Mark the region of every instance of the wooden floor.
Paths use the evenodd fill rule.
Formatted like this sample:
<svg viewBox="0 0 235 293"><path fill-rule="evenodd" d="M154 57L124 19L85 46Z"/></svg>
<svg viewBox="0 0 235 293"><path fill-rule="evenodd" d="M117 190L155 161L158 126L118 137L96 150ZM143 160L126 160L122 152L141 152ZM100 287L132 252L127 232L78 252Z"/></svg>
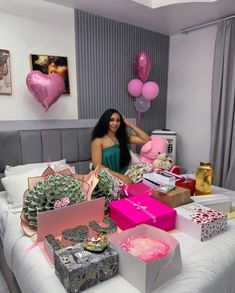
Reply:
<svg viewBox="0 0 235 293"><path fill-rule="evenodd" d="M1 271L0 272L0 293L10 293L10 292L7 286Z"/></svg>

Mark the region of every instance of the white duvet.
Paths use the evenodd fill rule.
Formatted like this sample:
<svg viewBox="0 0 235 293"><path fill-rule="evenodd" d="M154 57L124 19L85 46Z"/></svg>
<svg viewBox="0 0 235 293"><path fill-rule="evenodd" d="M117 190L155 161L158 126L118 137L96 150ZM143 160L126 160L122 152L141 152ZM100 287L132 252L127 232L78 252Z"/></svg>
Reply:
<svg viewBox="0 0 235 293"><path fill-rule="evenodd" d="M158 293L169 293L173 292L180 293L235 293L235 220L228 221L228 230L225 232L205 242L200 242L176 230L171 232L173 236L177 238L180 243L183 264L183 268L182 272L154 291ZM3 237L4 252L8 264L14 273L22 292L23 293L52 293L50 292L62 293L66 292L59 280L56 276L52 267L48 264L46 259L38 246L32 247L33 241L29 238L23 235L20 225L19 214L13 214L8 211L8 215L4 217L0 217L0 230L4 230ZM85 291L90 292L135 293L139 291L119 275Z"/></svg>

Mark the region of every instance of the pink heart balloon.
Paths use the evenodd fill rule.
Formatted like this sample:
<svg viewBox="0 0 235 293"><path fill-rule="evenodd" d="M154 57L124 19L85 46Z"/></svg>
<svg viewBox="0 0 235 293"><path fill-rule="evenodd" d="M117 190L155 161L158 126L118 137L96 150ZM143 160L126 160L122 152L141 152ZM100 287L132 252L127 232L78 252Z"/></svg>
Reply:
<svg viewBox="0 0 235 293"><path fill-rule="evenodd" d="M135 61L135 65L136 73L140 80L144 81L145 83L148 78L150 73L151 67L151 63L149 55L146 52L142 51L137 56Z"/></svg>
<svg viewBox="0 0 235 293"><path fill-rule="evenodd" d="M30 92L45 109L47 111L52 104L56 102L58 98L62 95L65 89L64 81L63 80L58 74L54 73L48 74L50 75L44 74L40 71L36 70L29 73L26 79L26 83Z"/></svg>

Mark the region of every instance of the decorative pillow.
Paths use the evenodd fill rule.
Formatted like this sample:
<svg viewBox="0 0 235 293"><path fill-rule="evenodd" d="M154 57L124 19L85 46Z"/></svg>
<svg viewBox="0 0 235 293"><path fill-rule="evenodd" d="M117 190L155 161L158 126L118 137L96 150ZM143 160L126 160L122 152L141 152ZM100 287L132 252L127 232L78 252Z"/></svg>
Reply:
<svg viewBox="0 0 235 293"><path fill-rule="evenodd" d="M28 177L30 177L41 176L47 166L42 166L38 168L35 168L26 172L14 175L12 175L8 177L3 177L1 180L4 187L7 193L8 203L9 201L9 207L11 212L16 213L21 211L23 206L23 197L24 193L28 188Z"/></svg>
<svg viewBox="0 0 235 293"><path fill-rule="evenodd" d="M26 172L30 171L34 169L40 168L42 167L46 169L48 166L49 163L52 168L55 166L60 165L66 165L66 161L64 158L63 160L51 162L34 163L22 165L14 166L9 166L7 165L5 169L4 175L7 177L20 174Z"/></svg>

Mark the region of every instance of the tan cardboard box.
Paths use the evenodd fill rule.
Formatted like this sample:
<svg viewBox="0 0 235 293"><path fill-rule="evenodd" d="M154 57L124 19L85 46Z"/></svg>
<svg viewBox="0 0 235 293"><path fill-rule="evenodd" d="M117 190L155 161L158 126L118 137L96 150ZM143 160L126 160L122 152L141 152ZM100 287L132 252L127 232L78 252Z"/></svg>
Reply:
<svg viewBox="0 0 235 293"><path fill-rule="evenodd" d="M176 188L166 194L157 192L158 191L153 190L152 195L152 197L161 202L173 208L192 202L190 190L185 188L180 187L176 187Z"/></svg>

